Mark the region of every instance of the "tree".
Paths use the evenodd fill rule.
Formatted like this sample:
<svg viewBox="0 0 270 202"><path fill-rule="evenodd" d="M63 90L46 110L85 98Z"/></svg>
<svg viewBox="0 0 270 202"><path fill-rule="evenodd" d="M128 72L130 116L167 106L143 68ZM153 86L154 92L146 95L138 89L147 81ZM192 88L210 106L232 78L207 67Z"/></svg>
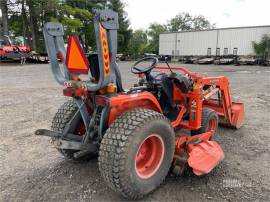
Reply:
<svg viewBox="0 0 270 202"><path fill-rule="evenodd" d="M151 23L149 27L147 33L147 34L149 38L149 43L147 47L147 52L158 54L159 42L159 37L160 33L166 32L167 30L165 25L163 25L156 23Z"/></svg>
<svg viewBox="0 0 270 202"><path fill-rule="evenodd" d="M23 36L26 44L31 45L33 49L38 52L42 52L45 51L45 46L43 38L42 30L44 23L51 20L51 18L56 16L56 10L58 7L59 0L46 0L48 1L40 0L11 0L8 5L9 9L9 16L10 34L14 36Z"/></svg>
<svg viewBox="0 0 270 202"><path fill-rule="evenodd" d="M22 25L22 34L24 39L24 43L26 43L26 38L28 38L30 37L27 37L28 27L28 23L26 11L25 6L26 6L25 1L26 0L22 0L21 3L22 7L21 12L22 22L21 27Z"/></svg>
<svg viewBox="0 0 270 202"><path fill-rule="evenodd" d="M254 42L252 42L255 53L259 56L261 56L265 57L269 56L270 50L270 36L264 35L260 41L258 42L252 41Z"/></svg>
<svg viewBox="0 0 270 202"><path fill-rule="evenodd" d="M130 54L135 56L141 55L143 54L146 47L148 41L147 40L147 34L142 30L135 30L137 31L133 32L132 36L129 42L128 49Z"/></svg>
<svg viewBox="0 0 270 202"><path fill-rule="evenodd" d="M207 20L204 16L200 15L198 16L194 16L193 19L193 25L192 29L194 30L198 30L211 29L215 28L215 24L211 24L209 20Z"/></svg>
<svg viewBox="0 0 270 202"><path fill-rule="evenodd" d="M87 23L91 17L92 15L88 10L73 6L69 5L70 4L66 4L61 6L60 5L59 10L60 14L57 17L57 18L65 27L67 34L73 33L74 34L81 34L81 28L83 28L85 23ZM73 3L75 2L70 2Z"/></svg>
<svg viewBox="0 0 270 202"><path fill-rule="evenodd" d="M78 35L81 42L86 51L90 50L94 51L96 47L96 41L94 29L92 21L92 8L110 8L117 12L119 17L118 43L119 47L119 52L127 53L129 41L131 37L132 31L130 28L130 24L124 9L125 5L119 0L43 0L0 0L0 6L2 14L2 18L0 22L2 25L1 34L8 34L8 32L14 36L23 36L27 45L31 45L33 49L39 52L41 51L45 51L42 29L44 26L45 22L53 21L62 23L65 30L64 40L67 41L67 36L74 34Z"/></svg>
<svg viewBox="0 0 270 202"><path fill-rule="evenodd" d="M167 26L169 31L180 31L197 30L210 29L215 27L215 25L210 23L205 17L201 15L197 16L192 16L188 13L183 12L173 17L175 18L170 19L168 24Z"/></svg>
<svg viewBox="0 0 270 202"><path fill-rule="evenodd" d="M0 0L0 7L2 14L2 25L3 29L1 30L2 34L1 32L0 34L7 35L9 34L8 21L8 11L7 0Z"/></svg>
<svg viewBox="0 0 270 202"><path fill-rule="evenodd" d="M182 12L184 13L181 13L175 16L175 17L170 20L169 21L168 25L167 26L170 32L171 31L178 31L187 30L191 30L192 18L190 15L191 14L186 13Z"/></svg>
<svg viewBox="0 0 270 202"><path fill-rule="evenodd" d="M38 16L36 12L35 13L36 1L32 0L27 0L27 4L29 8L30 27L31 27L32 44L32 49L36 51L37 51L37 45L38 31L38 27L37 20Z"/></svg>

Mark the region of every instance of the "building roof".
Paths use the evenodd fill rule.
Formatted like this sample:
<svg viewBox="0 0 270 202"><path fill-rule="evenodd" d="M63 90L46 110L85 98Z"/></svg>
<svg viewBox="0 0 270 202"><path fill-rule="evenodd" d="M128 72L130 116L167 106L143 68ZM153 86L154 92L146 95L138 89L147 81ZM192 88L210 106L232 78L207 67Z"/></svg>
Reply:
<svg viewBox="0 0 270 202"><path fill-rule="evenodd" d="M270 29L270 25L263 25L259 26L250 26L236 27L220 28L211 29L199 30L195 30L181 31L165 32L159 34L165 34L178 33L193 32L209 31L220 30L238 29L253 28L267 28L269 27Z"/></svg>

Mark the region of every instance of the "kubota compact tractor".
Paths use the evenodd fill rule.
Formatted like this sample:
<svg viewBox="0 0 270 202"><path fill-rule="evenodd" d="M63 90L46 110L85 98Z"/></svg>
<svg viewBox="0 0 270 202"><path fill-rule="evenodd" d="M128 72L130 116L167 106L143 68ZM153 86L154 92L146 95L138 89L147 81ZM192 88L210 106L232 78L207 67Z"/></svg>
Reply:
<svg viewBox="0 0 270 202"><path fill-rule="evenodd" d="M116 62L117 44L118 14L112 11L106 10L94 10L94 17L93 22L96 35L97 53L86 57L76 36L70 36L67 51L64 46L63 35L63 28L61 24L49 22L44 27L44 36L53 74L57 82L64 86L63 94L72 98L63 104L53 118L52 130L41 129L36 131L36 135L50 136L54 145L66 158L77 160L89 159L98 154L98 162L100 173L110 188L120 193L125 197L135 199L140 198L152 191L160 185L170 170L177 174L181 174L187 167L191 167L196 175L202 175L208 173L224 158L224 154L218 143L212 140L219 123L237 128L242 126L244 118L244 104L232 102L230 92L228 79L224 76L216 77L209 77L191 72L181 67L162 66L158 66L158 59L152 56L141 59L131 67L131 72L138 75L139 79L138 83L128 90L123 90L120 72ZM63 61L63 69L61 69L57 58L60 54ZM191 134L181 133L181 129L185 129ZM150 66L144 67L146 61L150 62Z"/></svg>

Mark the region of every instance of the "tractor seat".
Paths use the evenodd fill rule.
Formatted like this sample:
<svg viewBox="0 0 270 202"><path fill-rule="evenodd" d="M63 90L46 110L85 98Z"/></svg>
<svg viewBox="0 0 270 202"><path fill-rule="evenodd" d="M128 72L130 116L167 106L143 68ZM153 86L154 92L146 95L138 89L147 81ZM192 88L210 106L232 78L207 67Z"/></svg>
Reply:
<svg viewBox="0 0 270 202"><path fill-rule="evenodd" d="M172 121L173 121L176 119L179 112L179 108L178 107L174 105L173 92L173 82L167 75L163 75L160 82L162 89L160 98L159 102L165 116Z"/></svg>
<svg viewBox="0 0 270 202"><path fill-rule="evenodd" d="M167 103L168 103L172 108L174 104L173 97L173 84L172 79L171 81L167 75L163 75L161 78L162 93L164 98L163 99L165 98Z"/></svg>
<svg viewBox="0 0 270 202"><path fill-rule="evenodd" d="M163 75L161 79L161 83L162 89L160 100L160 104L165 116L171 120L172 121L174 121L177 117L180 109L176 106L174 104L173 85L176 84L180 89L182 93L188 93L192 88L192 82L186 77L182 75L175 75L171 76ZM183 115L186 116L187 114Z"/></svg>
<svg viewBox="0 0 270 202"><path fill-rule="evenodd" d="M191 90L192 90L193 86L192 81L191 83L191 79L190 81L189 78L181 74L171 74L169 78L180 88L181 92L186 94L187 93Z"/></svg>
<svg viewBox="0 0 270 202"><path fill-rule="evenodd" d="M188 93L191 89L192 91L192 82L186 77L180 74L176 75L176 74L172 76L162 75L161 80L161 84L163 91L163 92L166 96L167 101L170 105L172 108L174 103L173 98L173 84L175 83L180 89L182 93Z"/></svg>

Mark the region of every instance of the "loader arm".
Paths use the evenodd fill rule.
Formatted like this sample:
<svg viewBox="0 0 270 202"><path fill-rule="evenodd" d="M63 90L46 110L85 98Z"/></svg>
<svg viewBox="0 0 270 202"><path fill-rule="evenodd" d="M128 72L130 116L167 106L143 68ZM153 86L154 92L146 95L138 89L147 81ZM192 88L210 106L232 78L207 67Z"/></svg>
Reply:
<svg viewBox="0 0 270 202"><path fill-rule="evenodd" d="M211 98L212 95L208 97L206 94L204 97L208 98L203 101L203 107L208 107L213 109L218 112L218 114L220 118L221 124L236 128L240 128L242 125L244 121L244 105L245 104L241 103L232 102L230 91L230 86L229 82L227 78L223 76L219 77L206 77L199 80L200 84L204 86L207 85L216 87L209 92L211 94L218 93L218 99Z"/></svg>

